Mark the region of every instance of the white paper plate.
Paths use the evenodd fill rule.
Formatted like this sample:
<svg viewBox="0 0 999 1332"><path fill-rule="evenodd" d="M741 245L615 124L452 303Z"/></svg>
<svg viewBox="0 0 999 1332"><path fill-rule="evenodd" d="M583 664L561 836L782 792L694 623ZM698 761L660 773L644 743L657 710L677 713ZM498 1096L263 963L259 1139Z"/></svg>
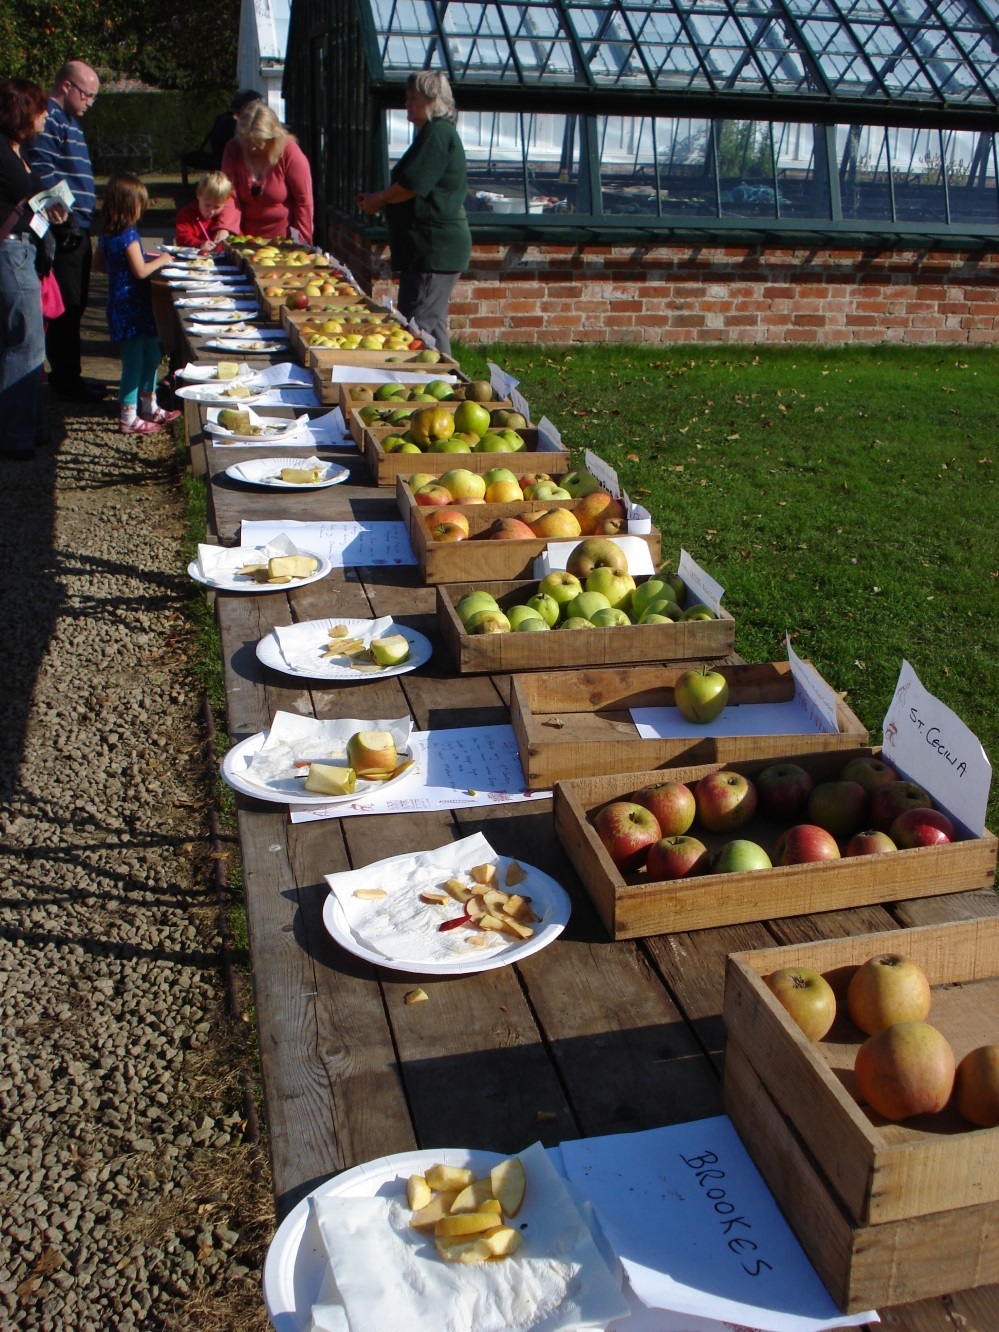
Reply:
<svg viewBox="0 0 999 1332"><path fill-rule="evenodd" d="M293 461L285 457L248 460L242 463L236 463L227 468L225 474L237 482L287 491L317 490L334 486L347 480L350 474L348 469L331 462L324 464L324 476L320 481L313 483L291 483L280 480L279 473L283 468L293 465Z"/></svg>
<svg viewBox="0 0 999 1332"><path fill-rule="evenodd" d="M219 425L217 421L209 420L205 423L204 431L223 442L239 442L263 445L270 443L283 443L302 432L308 423L308 417L304 420L273 419L273 428L268 435L245 435L233 432Z"/></svg>
<svg viewBox="0 0 999 1332"><path fill-rule="evenodd" d="M240 373L231 380L218 381L217 364L204 363L204 364L191 363L177 371L177 377L195 384L246 382L254 372L249 365L243 364L240 369Z"/></svg>
<svg viewBox="0 0 999 1332"><path fill-rule="evenodd" d="M219 337L205 343L206 348L248 354L252 352L270 354L289 350L289 345L287 341L256 339L237 340L233 338L223 338Z"/></svg>
<svg viewBox="0 0 999 1332"><path fill-rule="evenodd" d="M353 794L341 796L325 796L304 792L304 769L302 779L292 777L276 778L265 784L259 783L247 776L251 759L262 748L268 732L259 732L230 749L222 761L221 774L228 785L238 792L256 799L297 806L328 806L348 803L396 789L419 773L419 761L405 771L385 782L366 781L358 778ZM398 751L401 760L414 752L412 748Z"/></svg>
<svg viewBox="0 0 999 1332"><path fill-rule="evenodd" d="M356 684L402 674L417 669L430 659L433 649L430 640L416 631L393 621L383 636L398 634L404 636L410 644L410 656L404 663L376 671L364 672L319 656L319 648L328 641L328 630L335 625L344 625L351 634L363 634L373 621L367 619L330 618L321 620L305 621L282 629L282 634L298 639L297 646L304 649L314 641L317 653L315 668L305 671L292 668L283 656L277 639L273 631L258 641L256 654L261 663L278 672L299 678L315 680L346 681Z"/></svg>
<svg viewBox="0 0 999 1332"><path fill-rule="evenodd" d="M246 379L242 377L219 382L214 376L212 382L204 382L189 384L175 392L176 397L208 405L239 407L255 405L261 397L266 396L266 390L255 390L250 396L235 398L224 393L224 387L236 383L245 383Z"/></svg>
<svg viewBox="0 0 999 1332"><path fill-rule="evenodd" d="M258 303L250 297L233 298L227 295L201 295L176 298L174 303L178 308L194 310L199 312L219 310L238 310L249 314L250 311L259 312L260 308Z"/></svg>
<svg viewBox="0 0 999 1332"><path fill-rule="evenodd" d="M250 312L246 309L226 308L219 307L208 310L200 308L184 315L184 319L191 327L193 331L224 331L224 326L231 324L243 322L251 318Z"/></svg>
<svg viewBox="0 0 999 1332"><path fill-rule="evenodd" d="M447 1148L401 1153L364 1163L344 1172L315 1189L292 1210L280 1225L269 1247L263 1271L263 1292L267 1311L277 1332L301 1332L308 1324L312 1306L318 1300L327 1264L326 1254L318 1234L307 1233L310 1197L361 1197L404 1195L409 1174L422 1174L436 1162L472 1169L477 1177L482 1177L505 1157L500 1154L477 1150ZM525 1197L525 1210L530 1201Z"/></svg>
<svg viewBox="0 0 999 1332"><path fill-rule="evenodd" d="M479 956L475 955L446 962L426 962L383 954L355 936L336 896L331 892L324 903L323 923L335 941L352 954L381 967L418 975L445 976L473 974L514 964L551 944L563 930L571 913L571 902L566 892L556 880L529 864L519 861L529 877L512 890L532 898L532 910L542 918L530 940L511 939L508 945ZM511 857L496 857L501 881Z"/></svg>
<svg viewBox="0 0 999 1332"><path fill-rule="evenodd" d="M317 582L328 574L333 567L331 562L318 554L319 566L314 573L304 578L295 579L288 583L270 585L257 583L247 576L238 577L234 574L221 573L212 579L205 578L199 570L197 560L191 562L188 567L188 575L196 581L215 590L233 591L247 594L285 592ZM246 548L247 561L256 551L252 548Z"/></svg>

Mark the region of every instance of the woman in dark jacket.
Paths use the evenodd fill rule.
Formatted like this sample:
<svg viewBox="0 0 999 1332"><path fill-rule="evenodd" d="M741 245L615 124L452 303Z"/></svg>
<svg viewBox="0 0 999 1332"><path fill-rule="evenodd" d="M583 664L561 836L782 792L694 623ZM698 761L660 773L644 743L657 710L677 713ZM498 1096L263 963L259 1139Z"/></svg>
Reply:
<svg viewBox="0 0 999 1332"><path fill-rule="evenodd" d="M398 307L401 313L431 334L441 352L450 353L447 319L451 292L471 257L471 238L464 207L467 190L466 159L454 122L456 118L455 102L446 76L436 71L421 71L408 79L405 104L409 120L417 129L412 145L391 171L391 183L385 190L357 196L360 208L371 215L385 208L393 268L399 272Z"/></svg>

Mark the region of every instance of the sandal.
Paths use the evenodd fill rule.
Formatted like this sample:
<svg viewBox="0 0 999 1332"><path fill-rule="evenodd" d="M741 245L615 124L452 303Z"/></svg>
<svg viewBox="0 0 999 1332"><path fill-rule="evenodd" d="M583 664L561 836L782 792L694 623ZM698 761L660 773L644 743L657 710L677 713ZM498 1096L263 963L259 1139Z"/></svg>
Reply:
<svg viewBox="0 0 999 1332"><path fill-rule="evenodd" d="M160 432L160 425L154 422L137 416L129 422L119 421L120 432L124 434L150 435Z"/></svg>
<svg viewBox="0 0 999 1332"><path fill-rule="evenodd" d="M180 410L168 410L158 406L153 411L145 413L140 413L142 419L147 422L155 424L159 426L171 424L181 416Z"/></svg>

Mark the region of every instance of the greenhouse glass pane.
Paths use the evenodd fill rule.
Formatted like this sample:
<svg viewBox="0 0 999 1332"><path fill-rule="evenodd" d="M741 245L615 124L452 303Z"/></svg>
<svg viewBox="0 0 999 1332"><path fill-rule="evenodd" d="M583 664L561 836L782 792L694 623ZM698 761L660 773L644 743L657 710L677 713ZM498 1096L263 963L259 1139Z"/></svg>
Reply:
<svg viewBox="0 0 999 1332"><path fill-rule="evenodd" d="M882 127L838 125L836 129L837 157L839 168L842 215L845 220L874 220L888 222L893 220L886 131Z"/></svg>
<svg viewBox="0 0 999 1332"><path fill-rule="evenodd" d="M581 128L577 116L529 115L512 112L461 112L457 126L468 162L469 196L466 206L474 225L475 214L538 214L571 213L580 210L580 150Z"/></svg>
<svg viewBox="0 0 999 1332"><path fill-rule="evenodd" d="M712 123L706 120L640 117L598 117L596 123L598 136L602 206L605 215L654 217L661 213L672 218L717 217L717 191L712 152Z"/></svg>
<svg viewBox="0 0 999 1332"><path fill-rule="evenodd" d="M772 129L776 163L778 211L781 219L806 219L826 222L832 217L828 174L825 163L825 140L823 128L819 128L817 138L815 127L804 123L774 123Z"/></svg>
<svg viewBox="0 0 999 1332"><path fill-rule="evenodd" d="M777 216L777 201L774 176L774 160L769 121L727 120L720 123L717 134L721 213L726 216L772 218Z"/></svg>
<svg viewBox="0 0 999 1332"><path fill-rule="evenodd" d="M940 130L890 128L887 132L891 158L896 216L898 222L944 224L947 218Z"/></svg>
<svg viewBox="0 0 999 1332"><path fill-rule="evenodd" d="M711 86L690 40L677 15L667 9L647 9L637 4L633 7L625 5L645 58L658 88L673 90L692 88L706 89Z"/></svg>
<svg viewBox="0 0 999 1332"><path fill-rule="evenodd" d="M977 134L957 131L943 133L943 153L947 175L951 223L978 226L995 226L999 221L999 191L997 187L996 148L995 136L987 133Z"/></svg>
<svg viewBox="0 0 999 1332"><path fill-rule="evenodd" d="M624 16L605 7L572 4L569 11L570 21L579 41L585 63L598 84L615 84L639 81L648 88L650 81L635 39Z"/></svg>

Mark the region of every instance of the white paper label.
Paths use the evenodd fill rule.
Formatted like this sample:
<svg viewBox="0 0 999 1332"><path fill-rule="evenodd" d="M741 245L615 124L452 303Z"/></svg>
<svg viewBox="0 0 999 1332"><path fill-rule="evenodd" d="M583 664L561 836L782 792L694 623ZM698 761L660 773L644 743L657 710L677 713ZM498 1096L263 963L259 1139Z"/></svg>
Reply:
<svg viewBox="0 0 999 1332"><path fill-rule="evenodd" d="M721 600L724 595L724 589L696 563L686 550L681 550L678 573L691 594L687 604L702 602L717 614L721 611Z"/></svg>
<svg viewBox="0 0 999 1332"><path fill-rule="evenodd" d="M617 472L613 467L591 451L587 450L584 456L585 469L600 483L601 487L617 498L622 498L622 492Z"/></svg>
<svg viewBox="0 0 999 1332"><path fill-rule="evenodd" d="M550 440L556 448L562 449L562 438L560 432L547 416L543 415L538 424L539 435L544 435L546 439Z"/></svg>
<svg viewBox="0 0 999 1332"><path fill-rule="evenodd" d="M334 567L393 566L413 565L417 563L405 524L400 521L341 522L303 522L299 520L242 521L240 532L240 546L259 547L283 533L299 544L298 549L329 559Z"/></svg>
<svg viewBox="0 0 999 1332"><path fill-rule="evenodd" d="M992 773L991 766L978 739L953 711L926 690L907 661L903 661L895 693L883 722L883 753L886 760L908 779L923 787L945 811L977 837L983 834Z"/></svg>
<svg viewBox="0 0 999 1332"><path fill-rule="evenodd" d="M516 389L512 389L509 396L513 409L524 417L527 422L531 421L529 404L522 394Z"/></svg>
<svg viewBox="0 0 999 1332"><path fill-rule="evenodd" d="M839 734L836 695L829 685L806 663L794 652L788 635L786 635L786 645L790 667L795 686L795 701L803 706L818 730L831 734Z"/></svg>
<svg viewBox="0 0 999 1332"><path fill-rule="evenodd" d="M501 369L494 362L489 361L490 383L498 400L509 398L513 390L518 385L519 381Z"/></svg>

